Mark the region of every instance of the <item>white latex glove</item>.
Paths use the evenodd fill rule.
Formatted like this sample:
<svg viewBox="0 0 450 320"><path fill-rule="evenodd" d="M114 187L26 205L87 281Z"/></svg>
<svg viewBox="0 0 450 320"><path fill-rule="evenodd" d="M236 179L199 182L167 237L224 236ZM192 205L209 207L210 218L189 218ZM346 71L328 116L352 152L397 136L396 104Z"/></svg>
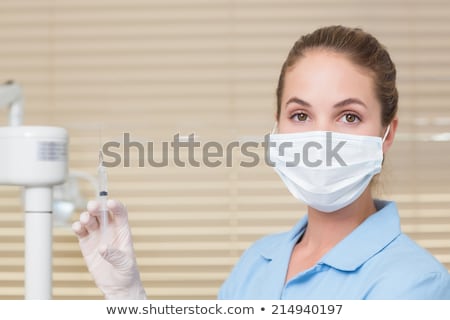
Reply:
<svg viewBox="0 0 450 320"><path fill-rule="evenodd" d="M100 205L98 201L89 201L86 212L81 213L79 221L73 223L72 228L79 240L80 248L88 268L94 279L97 286L103 293L106 299L146 299L146 294L141 281L136 261L130 228L128 222L128 214L126 208L121 202L110 199L107 202L107 206L110 212L109 216L108 231L108 245L102 243L102 233L100 227L99 220L101 215L99 211Z"/></svg>

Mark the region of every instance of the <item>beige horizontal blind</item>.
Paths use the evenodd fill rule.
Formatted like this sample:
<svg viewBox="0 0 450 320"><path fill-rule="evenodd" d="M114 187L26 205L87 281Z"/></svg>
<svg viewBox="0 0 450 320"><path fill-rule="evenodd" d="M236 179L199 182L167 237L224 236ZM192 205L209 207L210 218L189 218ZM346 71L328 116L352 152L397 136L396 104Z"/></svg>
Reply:
<svg viewBox="0 0 450 320"><path fill-rule="evenodd" d="M171 142L175 134L186 137L193 133L202 144L213 141L225 146L233 142L255 141L271 130L275 105L274 92L280 67L293 42L301 35L323 25L342 24L361 27L375 34L389 49L398 67L400 98L400 124L397 140L386 162L382 183L385 198L396 200L400 208L404 230L450 268L450 89L450 3L446 1L294 1L262 0L258 1L204 0L184 1L138 0L22 1L0 1L0 81L12 79L22 84L25 94L25 125L53 125L66 127L70 135L70 169L95 175L99 145L109 141L122 142L118 152L123 152L124 133L128 133L131 141L155 142L155 160L161 159L163 141ZM304 206L293 199L271 168L262 163L252 168L239 167L239 162L252 160L234 149L231 166L226 166L226 157L217 168L175 165L173 156L168 167L138 166L138 149L133 148L130 167L109 168L110 196L127 203L142 277L149 296L159 299L207 299L215 297L218 289L243 250L263 235L287 230L304 215ZM23 219L19 187L0 186L0 299L23 299ZM54 299L96 299L101 297L84 265L75 237L69 227L54 227L53 289ZM80 185L85 198L94 198L92 187L85 182ZM6 125L6 112L0 112L0 124ZM201 152L197 149L194 160L203 161ZM179 157L188 163L185 151ZM254 149L262 157L261 149Z"/></svg>

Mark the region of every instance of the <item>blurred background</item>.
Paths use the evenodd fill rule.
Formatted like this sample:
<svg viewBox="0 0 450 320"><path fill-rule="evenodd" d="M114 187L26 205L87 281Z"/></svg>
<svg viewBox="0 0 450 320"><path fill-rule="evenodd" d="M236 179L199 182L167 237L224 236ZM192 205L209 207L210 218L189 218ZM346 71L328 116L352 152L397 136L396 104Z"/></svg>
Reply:
<svg viewBox="0 0 450 320"><path fill-rule="evenodd" d="M161 141L171 142L175 133L184 136L195 134L199 142L216 141L224 145L232 141L259 140L273 128L275 107L275 90L281 65L294 42L303 34L325 25L338 24L361 28L375 35L388 49L398 69L400 123L396 142L388 155L378 189L379 197L398 201L404 230L450 269L450 4L448 0L326 0L322 1L266 0L146 0L12 1L0 0L0 81L14 80L21 84L25 95L24 125L51 125L65 127L70 134L69 154L71 175L66 185L55 187L55 215L53 255L53 294L55 299L102 299L86 268L70 225L82 212L87 200L95 198L95 179L99 148L108 141L123 142L124 133L130 133L130 139L141 143L154 142L154 159L161 159ZM131 164L108 169L110 196L125 203L129 211L138 263L148 295L155 299L214 299L221 284L244 249L257 239L269 233L286 231L305 214L305 207L291 196L273 169L262 163L252 168L239 167L239 152L234 153L233 165L209 168L205 165L178 167L170 159L168 167L139 166L137 149L132 149ZM23 299L24 234L21 188L0 185L0 299ZM0 114L0 126L7 125L7 112ZM202 161L200 152L195 156Z"/></svg>

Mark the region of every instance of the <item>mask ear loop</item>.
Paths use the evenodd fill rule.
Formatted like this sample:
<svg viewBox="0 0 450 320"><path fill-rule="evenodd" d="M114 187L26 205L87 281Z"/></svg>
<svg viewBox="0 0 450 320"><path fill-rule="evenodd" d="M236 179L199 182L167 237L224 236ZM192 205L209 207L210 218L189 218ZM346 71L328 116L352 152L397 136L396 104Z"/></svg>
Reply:
<svg viewBox="0 0 450 320"><path fill-rule="evenodd" d="M273 134L277 133L278 123L276 120L272 129L271 134Z"/></svg>
<svg viewBox="0 0 450 320"><path fill-rule="evenodd" d="M384 143L390 131L390 124L389 124L384 135L383 140L382 138L382 143Z"/></svg>

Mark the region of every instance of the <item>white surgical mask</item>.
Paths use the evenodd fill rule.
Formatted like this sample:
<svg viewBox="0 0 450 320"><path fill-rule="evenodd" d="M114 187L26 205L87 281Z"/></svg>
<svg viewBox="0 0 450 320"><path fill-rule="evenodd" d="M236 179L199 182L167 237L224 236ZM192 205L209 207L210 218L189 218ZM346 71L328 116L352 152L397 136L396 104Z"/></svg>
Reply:
<svg viewBox="0 0 450 320"><path fill-rule="evenodd" d="M270 134L269 159L282 180L294 197L311 207L323 212L334 212L354 202L366 189L374 175L381 171L383 158L382 145L389 131L389 126L383 138L379 137L356 135L322 131L282 134Z"/></svg>

